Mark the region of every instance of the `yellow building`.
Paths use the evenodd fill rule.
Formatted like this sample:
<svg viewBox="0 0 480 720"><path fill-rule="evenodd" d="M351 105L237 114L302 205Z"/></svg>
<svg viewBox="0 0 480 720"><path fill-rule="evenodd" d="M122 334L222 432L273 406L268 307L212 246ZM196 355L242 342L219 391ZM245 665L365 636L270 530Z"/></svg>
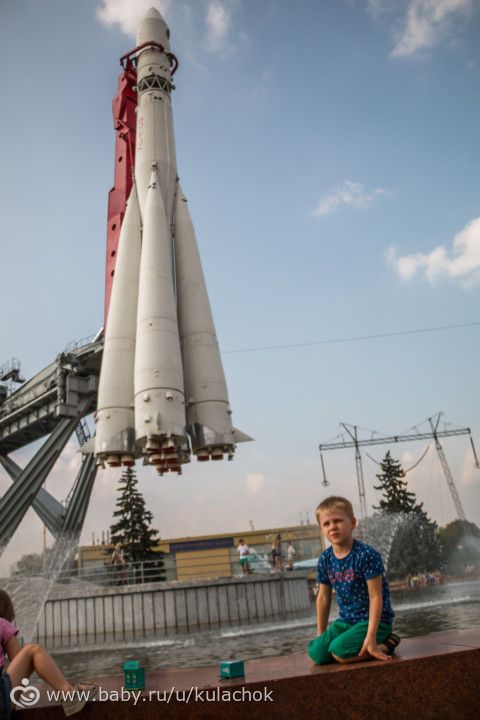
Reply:
<svg viewBox="0 0 480 720"><path fill-rule="evenodd" d="M298 526L274 528L259 530L250 530L239 533L231 533L167 539L162 539L157 549L164 552L166 580L185 580L203 578L229 577L241 573L237 549L238 543L241 537L250 548L249 563L252 573L268 573L271 568L271 551L274 540L279 536L283 562L286 562L288 546L291 542L295 550L295 561L317 558L324 548L318 525L298 525ZM88 573L101 572L109 562L114 547L106 542L93 545L80 547L77 554L78 569Z"/></svg>

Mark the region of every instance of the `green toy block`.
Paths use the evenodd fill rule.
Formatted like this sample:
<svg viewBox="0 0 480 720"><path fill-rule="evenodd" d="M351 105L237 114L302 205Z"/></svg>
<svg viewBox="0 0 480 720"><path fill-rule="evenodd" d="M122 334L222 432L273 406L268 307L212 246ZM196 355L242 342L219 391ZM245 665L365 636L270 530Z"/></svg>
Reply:
<svg viewBox="0 0 480 720"><path fill-rule="evenodd" d="M145 668L140 666L139 660L131 660L126 662L123 664L124 676L124 688L128 690L141 690L145 688Z"/></svg>
<svg viewBox="0 0 480 720"><path fill-rule="evenodd" d="M244 669L244 661L222 661L220 664L220 678L231 678L244 677L245 674Z"/></svg>

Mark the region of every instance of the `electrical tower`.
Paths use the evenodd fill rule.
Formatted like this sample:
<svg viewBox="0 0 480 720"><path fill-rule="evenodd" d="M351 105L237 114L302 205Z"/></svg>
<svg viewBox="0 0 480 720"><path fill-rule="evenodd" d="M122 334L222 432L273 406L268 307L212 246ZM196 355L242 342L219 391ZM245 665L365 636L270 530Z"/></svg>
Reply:
<svg viewBox="0 0 480 720"><path fill-rule="evenodd" d="M360 447L406 442L427 439L434 440L435 446L455 507L458 518L466 522L466 515L456 487L455 481L447 461L445 453L439 438L469 435L474 457L474 463L476 468L480 467L470 428L457 428L446 430L438 430L441 417L443 413L439 412L438 414L429 418L430 432L420 432L415 428L416 432L390 436L379 436L373 432L371 438L358 440L358 427L340 423L351 439L319 444L324 487L329 484L326 475L323 455L323 451L351 448L355 448L355 460L361 515L364 519L367 514L363 468Z"/></svg>

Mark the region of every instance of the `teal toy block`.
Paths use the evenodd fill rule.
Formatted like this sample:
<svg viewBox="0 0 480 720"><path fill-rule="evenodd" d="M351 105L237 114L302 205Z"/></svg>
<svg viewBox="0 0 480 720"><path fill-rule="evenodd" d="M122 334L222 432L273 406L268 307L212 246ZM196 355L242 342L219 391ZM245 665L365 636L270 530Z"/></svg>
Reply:
<svg viewBox="0 0 480 720"><path fill-rule="evenodd" d="M222 661L220 664L220 678L224 679L227 678L233 678L244 677L245 674L244 669L244 661Z"/></svg>
<svg viewBox="0 0 480 720"><path fill-rule="evenodd" d="M145 688L145 668L140 666L139 660L131 660L126 662L123 664L124 676L124 688L128 690L141 690Z"/></svg>

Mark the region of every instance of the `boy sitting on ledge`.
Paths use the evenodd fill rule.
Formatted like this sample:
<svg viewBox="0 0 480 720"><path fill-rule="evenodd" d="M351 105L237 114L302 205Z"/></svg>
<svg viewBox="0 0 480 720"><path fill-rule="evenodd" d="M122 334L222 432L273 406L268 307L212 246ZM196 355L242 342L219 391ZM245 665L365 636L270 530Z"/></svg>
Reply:
<svg viewBox="0 0 480 720"><path fill-rule="evenodd" d="M391 605L388 585L381 556L378 551L371 546L353 538L353 531L356 526L356 521L350 501L341 497L332 496L321 502L316 509L316 517L323 535L332 544L321 555L318 562L317 580L319 587L317 598L317 637L309 643L308 655L317 664L327 664L335 660L341 663L351 663L373 658L389 660L401 638L392 633L392 622L394 615ZM327 630L333 588L335 590L340 612L339 617Z"/></svg>

